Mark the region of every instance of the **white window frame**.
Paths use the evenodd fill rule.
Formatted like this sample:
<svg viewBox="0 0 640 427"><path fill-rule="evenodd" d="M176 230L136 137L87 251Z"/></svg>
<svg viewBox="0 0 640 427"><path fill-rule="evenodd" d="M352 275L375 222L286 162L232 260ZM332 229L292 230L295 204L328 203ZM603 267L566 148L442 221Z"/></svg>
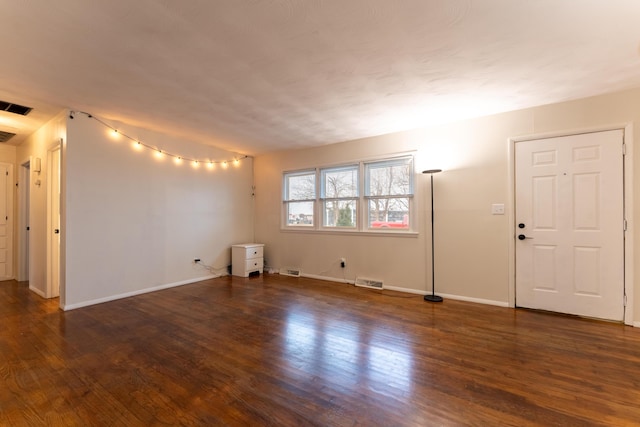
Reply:
<svg viewBox="0 0 640 427"><path fill-rule="evenodd" d="M364 187L363 196L365 200L363 214L365 219L362 224L369 231L377 231L383 228L393 229L396 231L411 231L414 227L413 222L414 216L413 212L414 182L415 173L414 168L414 161L412 156L406 156L395 158L363 162ZM371 194L371 176L370 171L376 168L383 167L393 167L396 166L408 166L409 174L408 192L393 192L391 188L388 194ZM396 220L390 221L388 217L380 221L385 224L379 227L372 227L370 221L371 213L370 215L371 202L375 200L392 200L395 199L407 199L407 213L401 221ZM406 221L407 228L403 227Z"/></svg>
<svg viewBox="0 0 640 427"><path fill-rule="evenodd" d="M414 196L414 190L416 181L415 159L413 154L403 154L391 157L382 157L354 162L288 171L283 172L282 191L282 231L300 232L350 234L410 236L417 236L417 229ZM367 194L367 165L384 164L385 162L389 164L409 163L410 176L409 187L409 194L396 194L383 197L408 199L408 228L369 228L369 202L373 197ZM349 168L357 168L357 197L326 197L326 192L324 186L324 173ZM353 227L325 225L325 201L355 200L356 206L356 223ZM315 199L287 200L287 177L309 175L314 173L315 179ZM296 202L311 202L313 207L313 225L288 224L288 204Z"/></svg>
<svg viewBox="0 0 640 427"><path fill-rule="evenodd" d="M339 166L319 168L318 171L320 183L320 192L319 203L321 214L321 221L319 224L321 228L331 230L358 230L360 222L360 197L361 191L360 178L361 174L359 162L354 164ZM326 179L326 175L332 173L341 171L355 171L355 195L351 195L342 197L327 197ZM326 219L327 208L326 210L327 203L333 202L337 203L353 201L355 211L354 222L353 226L328 225Z"/></svg>
<svg viewBox="0 0 640 427"><path fill-rule="evenodd" d="M292 229L303 229L307 230L316 228L318 222L317 218L317 202L318 194L317 189L318 185L317 180L317 169L306 169L304 170L289 172L285 172L283 176L283 191L282 195L283 205L283 214L282 218L284 227ZM313 198L289 198L288 178L299 176L306 176L308 175L314 175L314 193ZM289 224L289 206L296 203L312 203L312 224Z"/></svg>

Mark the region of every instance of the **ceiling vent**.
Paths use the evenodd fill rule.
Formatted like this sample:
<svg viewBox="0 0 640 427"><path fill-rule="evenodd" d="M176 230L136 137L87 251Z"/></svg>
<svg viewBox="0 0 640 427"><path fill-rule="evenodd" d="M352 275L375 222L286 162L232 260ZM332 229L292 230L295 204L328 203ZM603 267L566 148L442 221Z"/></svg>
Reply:
<svg viewBox="0 0 640 427"><path fill-rule="evenodd" d="M16 135L16 134L8 132L2 131L0 131L0 143L4 143L6 142Z"/></svg>
<svg viewBox="0 0 640 427"><path fill-rule="evenodd" d="M0 111L4 111L25 116L31 112L32 108L24 106L3 101L0 101Z"/></svg>

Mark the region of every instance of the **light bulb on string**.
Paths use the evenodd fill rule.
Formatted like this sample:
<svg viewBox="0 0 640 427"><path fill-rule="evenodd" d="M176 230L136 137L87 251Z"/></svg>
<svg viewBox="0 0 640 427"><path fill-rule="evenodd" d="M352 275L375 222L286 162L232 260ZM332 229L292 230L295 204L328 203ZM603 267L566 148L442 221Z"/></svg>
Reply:
<svg viewBox="0 0 640 427"><path fill-rule="evenodd" d="M95 120L107 129L106 133L114 140L125 138L130 141L132 147L136 150L140 150L147 149L153 152L155 157L160 160L167 156L172 158L177 165L187 161L194 168L199 168L201 163L206 164L207 168L211 170L216 169L218 163L222 169L227 169L231 163L234 167L238 167L243 159L247 158L248 156L235 155L231 158L227 160L202 160L187 158L168 152L163 151L161 148L157 148L147 144L140 140L132 137L122 132L111 124L105 122L89 113L81 111L74 111L69 113L72 120L77 113L84 114L87 118Z"/></svg>

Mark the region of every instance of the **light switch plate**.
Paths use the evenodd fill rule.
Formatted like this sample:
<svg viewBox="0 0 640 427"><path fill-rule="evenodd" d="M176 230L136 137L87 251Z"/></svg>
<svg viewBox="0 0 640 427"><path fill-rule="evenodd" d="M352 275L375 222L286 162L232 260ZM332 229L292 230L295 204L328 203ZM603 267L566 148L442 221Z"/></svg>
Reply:
<svg viewBox="0 0 640 427"><path fill-rule="evenodd" d="M494 215L504 215L505 213L505 205L503 204L492 204L491 209L491 213Z"/></svg>

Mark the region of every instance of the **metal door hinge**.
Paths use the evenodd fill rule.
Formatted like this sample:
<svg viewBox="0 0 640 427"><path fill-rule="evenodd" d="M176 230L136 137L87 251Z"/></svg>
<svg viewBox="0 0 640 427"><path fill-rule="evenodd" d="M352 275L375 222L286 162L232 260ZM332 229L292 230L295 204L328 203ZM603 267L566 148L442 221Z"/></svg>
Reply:
<svg viewBox="0 0 640 427"><path fill-rule="evenodd" d="M623 297L623 306L626 307L627 305L627 297L626 293Z"/></svg>
<svg viewBox="0 0 640 427"><path fill-rule="evenodd" d="M627 231L628 223L627 225L627 221L625 218L623 221L623 231Z"/></svg>
<svg viewBox="0 0 640 427"><path fill-rule="evenodd" d="M624 142L622 145L622 152L623 156L626 155L626 145Z"/></svg>

